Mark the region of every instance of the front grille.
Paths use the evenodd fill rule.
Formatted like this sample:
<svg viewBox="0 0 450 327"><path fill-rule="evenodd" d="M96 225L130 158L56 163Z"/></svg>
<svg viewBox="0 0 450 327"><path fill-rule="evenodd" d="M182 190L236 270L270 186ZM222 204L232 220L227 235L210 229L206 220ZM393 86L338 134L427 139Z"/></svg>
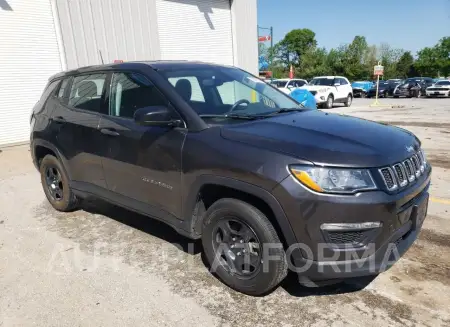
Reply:
<svg viewBox="0 0 450 327"><path fill-rule="evenodd" d="M393 191L398 188L402 188L413 182L417 179L424 173L427 163L423 154L421 150L420 150L409 158L402 162L394 164L392 167L382 167L379 171L388 191Z"/></svg>
<svg viewBox="0 0 450 327"><path fill-rule="evenodd" d="M429 88L426 90L431 91L446 91L450 90L450 88Z"/></svg>

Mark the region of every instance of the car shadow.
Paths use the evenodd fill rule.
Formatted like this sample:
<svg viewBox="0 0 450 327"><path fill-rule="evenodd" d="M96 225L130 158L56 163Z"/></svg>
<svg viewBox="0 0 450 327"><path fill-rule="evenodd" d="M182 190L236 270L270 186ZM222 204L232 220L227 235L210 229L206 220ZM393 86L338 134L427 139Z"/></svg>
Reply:
<svg viewBox="0 0 450 327"><path fill-rule="evenodd" d="M99 199L91 199L87 200L83 200L80 209L93 214L101 214L123 224L136 229L160 239L173 244L177 244L181 250L190 255L196 255L202 251L201 242L200 240L191 240L179 234L172 228L168 225L158 220L115 205L111 204Z"/></svg>
<svg viewBox="0 0 450 327"><path fill-rule="evenodd" d="M367 287L377 276L372 276L356 278L349 279L349 280L340 282L336 284L318 287L306 287L299 284L298 280L298 276L293 272L289 272L289 273L285 280L279 285L290 295L296 297L321 296L337 295L342 294L346 294L360 291Z"/></svg>
<svg viewBox="0 0 450 327"><path fill-rule="evenodd" d="M211 274L217 278L217 275L211 271L210 266L202 250L202 245L200 240L191 240L179 234L167 224L157 220L109 203L99 199L88 199L81 202L81 209L92 214L98 214L103 215L125 225L134 228L152 236L173 244L177 244L179 249L183 251L187 254L194 255L201 253L201 260L205 267ZM296 297L321 296L335 295L355 292L363 289L376 277L354 279L334 285L312 288L305 287L299 284L297 275L293 272L289 272L288 275L279 287L283 288L289 295Z"/></svg>

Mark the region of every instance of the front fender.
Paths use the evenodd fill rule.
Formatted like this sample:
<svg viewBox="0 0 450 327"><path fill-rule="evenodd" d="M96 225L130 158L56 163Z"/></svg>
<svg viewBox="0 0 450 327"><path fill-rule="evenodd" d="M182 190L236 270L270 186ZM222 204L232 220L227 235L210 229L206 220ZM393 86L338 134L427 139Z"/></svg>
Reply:
<svg viewBox="0 0 450 327"><path fill-rule="evenodd" d="M245 192L259 198L265 202L271 209L287 243L288 246L296 243L296 239L288 219L280 204L274 196L268 191L255 185L234 179L226 177L211 175L199 175L196 179L183 202L183 216L185 221L189 221L192 220L192 214L197 202L197 196L202 186L209 184L223 186ZM200 235L203 221L202 217L194 221L191 222L191 229L196 234Z"/></svg>

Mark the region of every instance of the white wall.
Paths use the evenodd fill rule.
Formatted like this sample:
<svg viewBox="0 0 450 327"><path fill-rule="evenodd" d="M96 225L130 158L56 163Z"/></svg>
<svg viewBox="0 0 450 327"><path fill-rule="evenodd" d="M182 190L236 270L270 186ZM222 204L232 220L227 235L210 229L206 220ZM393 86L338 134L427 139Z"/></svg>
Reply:
<svg viewBox="0 0 450 327"><path fill-rule="evenodd" d="M67 63L67 69L102 63L101 56L105 63L110 63L117 59L128 61L137 60L155 60L160 59L160 51L155 0L50 0L56 3L64 50L64 58Z"/></svg>
<svg viewBox="0 0 450 327"><path fill-rule="evenodd" d="M258 48L257 17L257 0L231 0L231 5L232 21L233 35L234 65L243 69L257 76L258 76Z"/></svg>

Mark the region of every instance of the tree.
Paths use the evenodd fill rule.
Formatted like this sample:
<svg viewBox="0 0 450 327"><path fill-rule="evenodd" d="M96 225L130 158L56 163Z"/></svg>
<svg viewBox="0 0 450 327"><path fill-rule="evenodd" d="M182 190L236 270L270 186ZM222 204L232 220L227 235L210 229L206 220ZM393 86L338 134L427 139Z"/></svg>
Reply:
<svg viewBox="0 0 450 327"><path fill-rule="evenodd" d="M384 67L384 79L396 78L398 76L398 72L396 70L396 64L404 52L404 50L400 49L392 48L388 43L382 43L378 48L378 59Z"/></svg>
<svg viewBox="0 0 450 327"><path fill-rule="evenodd" d="M397 77L402 78L412 77L418 73L415 72L414 63L414 59L410 51L405 51L398 61L396 65L396 67Z"/></svg>
<svg viewBox="0 0 450 327"><path fill-rule="evenodd" d="M436 47L431 48L427 47L418 52L418 57L415 63L415 67L422 76L439 76L440 72L439 54Z"/></svg>
<svg viewBox="0 0 450 327"><path fill-rule="evenodd" d="M283 40L282 40L275 45L275 50L277 60L281 61L284 65L288 66L292 64L299 67L302 56L308 51L315 48L317 45L315 38L315 33L308 29L295 29L286 34Z"/></svg>

